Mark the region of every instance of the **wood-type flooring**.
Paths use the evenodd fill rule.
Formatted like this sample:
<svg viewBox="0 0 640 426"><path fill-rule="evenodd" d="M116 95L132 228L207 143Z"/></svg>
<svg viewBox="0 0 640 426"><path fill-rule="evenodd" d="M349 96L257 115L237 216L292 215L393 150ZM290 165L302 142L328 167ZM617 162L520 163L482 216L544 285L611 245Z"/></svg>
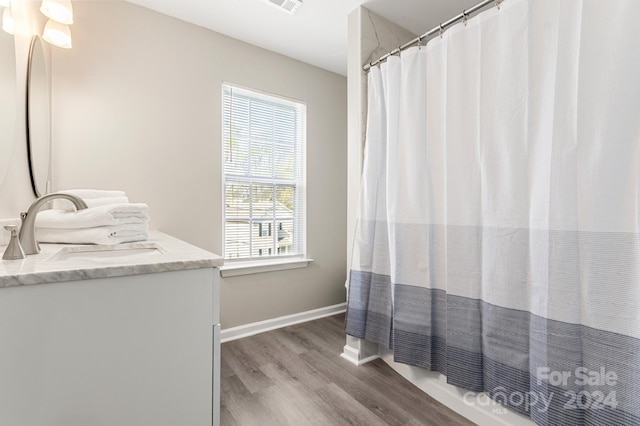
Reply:
<svg viewBox="0 0 640 426"><path fill-rule="evenodd" d="M221 353L221 426L318 425L322 426L345 425L413 425L472 425L474 424L428 396L398 374L380 359L358 368L339 356L345 343L344 314L341 314L256 335L222 344Z"/></svg>

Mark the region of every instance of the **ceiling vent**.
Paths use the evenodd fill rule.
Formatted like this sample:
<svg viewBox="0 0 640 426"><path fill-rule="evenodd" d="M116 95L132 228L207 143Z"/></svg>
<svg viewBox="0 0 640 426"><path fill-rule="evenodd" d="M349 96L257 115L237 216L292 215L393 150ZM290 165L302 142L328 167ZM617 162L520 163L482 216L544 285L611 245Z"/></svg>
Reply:
<svg viewBox="0 0 640 426"><path fill-rule="evenodd" d="M302 0L262 0L267 3L277 8L290 14L293 14L302 4Z"/></svg>

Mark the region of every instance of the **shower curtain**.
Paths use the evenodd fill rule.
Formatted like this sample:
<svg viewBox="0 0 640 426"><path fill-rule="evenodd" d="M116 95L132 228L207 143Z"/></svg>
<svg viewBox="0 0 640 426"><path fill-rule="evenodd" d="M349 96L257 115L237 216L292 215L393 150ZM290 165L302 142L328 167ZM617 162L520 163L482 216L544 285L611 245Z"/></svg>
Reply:
<svg viewBox="0 0 640 426"><path fill-rule="evenodd" d="M414 47L370 70L368 78L368 120L359 215L350 274L346 333L392 348L396 361L445 373L449 383L477 392L485 391L496 401L528 415L539 425L588 425L640 424L640 38L637 34L640 0L506 0L499 9L495 7L445 32L422 47Z"/></svg>

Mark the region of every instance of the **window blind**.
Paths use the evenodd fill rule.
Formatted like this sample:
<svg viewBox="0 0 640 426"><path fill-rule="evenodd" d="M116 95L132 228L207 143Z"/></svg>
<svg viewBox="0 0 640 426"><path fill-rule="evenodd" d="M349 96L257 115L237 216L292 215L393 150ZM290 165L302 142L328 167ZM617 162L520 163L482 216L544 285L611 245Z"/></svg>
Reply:
<svg viewBox="0 0 640 426"><path fill-rule="evenodd" d="M224 205L224 253L226 259L250 260L267 257L299 256L305 254L305 178L306 106L301 103L225 84L223 88L223 139Z"/></svg>

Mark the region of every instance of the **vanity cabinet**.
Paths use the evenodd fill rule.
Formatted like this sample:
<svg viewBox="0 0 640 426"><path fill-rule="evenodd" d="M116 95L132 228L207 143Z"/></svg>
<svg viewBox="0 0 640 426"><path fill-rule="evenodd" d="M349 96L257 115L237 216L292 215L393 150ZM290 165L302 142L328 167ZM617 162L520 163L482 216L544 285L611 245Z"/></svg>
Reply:
<svg viewBox="0 0 640 426"><path fill-rule="evenodd" d="M83 269L88 278L39 284L0 287L0 425L59 426L118 425L217 425L219 421L219 273L216 267L189 267L188 261L177 261L157 262L150 269L167 271L115 276L109 275L127 272L112 265ZM21 280L36 279L26 274L13 274Z"/></svg>

